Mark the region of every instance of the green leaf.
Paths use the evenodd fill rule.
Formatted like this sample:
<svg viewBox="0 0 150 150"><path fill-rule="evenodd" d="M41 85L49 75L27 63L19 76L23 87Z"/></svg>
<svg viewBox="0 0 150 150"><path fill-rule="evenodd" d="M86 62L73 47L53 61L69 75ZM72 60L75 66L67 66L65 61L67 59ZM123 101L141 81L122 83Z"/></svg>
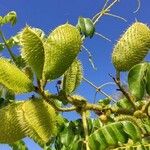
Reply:
<svg viewBox="0 0 150 150"><path fill-rule="evenodd" d="M13 48L11 47L16 46L20 44L20 33L15 34L17 35L11 37L11 38L7 40L7 45L10 47L8 48Z"/></svg>
<svg viewBox="0 0 150 150"><path fill-rule="evenodd" d="M8 145L13 149L11 150L28 150L28 149L24 141L21 140L14 143Z"/></svg>
<svg viewBox="0 0 150 150"><path fill-rule="evenodd" d="M7 61L9 60L2 58L0 58L0 84L4 85L4 86L13 91L16 93L23 93L30 92L34 90L34 87L31 80L20 70L14 65Z"/></svg>
<svg viewBox="0 0 150 150"><path fill-rule="evenodd" d="M31 67L35 73L38 79L41 79L43 70L44 60L44 50L42 38L44 37L41 37L41 32L38 30L33 29L27 26L27 27L24 28L21 34L20 40L22 48L21 50L21 54L24 59L29 66L31 66Z"/></svg>
<svg viewBox="0 0 150 150"><path fill-rule="evenodd" d="M129 121L123 121L119 122L111 123L100 128L91 134L88 138L89 145L91 149L92 150L100 149L101 150L105 150L110 148L119 146L119 143L123 143L121 144L127 143L128 139L130 138L134 140L141 140L141 134L137 127L131 122Z"/></svg>
<svg viewBox="0 0 150 150"><path fill-rule="evenodd" d="M144 95L145 91L145 86L146 80L145 82L146 77L146 73L148 64L146 63L141 63L137 65L136 65L130 69L132 70L129 71L128 78L128 82L130 91L137 99L141 100Z"/></svg>
<svg viewBox="0 0 150 150"><path fill-rule="evenodd" d="M16 57L16 63L17 67L22 69L23 68L26 66L25 60L21 57L23 56L20 56L20 55Z"/></svg>
<svg viewBox="0 0 150 150"><path fill-rule="evenodd" d="M5 99L8 101L16 99L15 98L15 93L13 91L6 88L3 89L3 90L5 97Z"/></svg>
<svg viewBox="0 0 150 150"><path fill-rule="evenodd" d="M146 80L147 78L146 87L146 91L150 96L150 63L148 63L147 66L147 77Z"/></svg>
<svg viewBox="0 0 150 150"><path fill-rule="evenodd" d="M122 108L130 111L131 109L132 111L133 107L131 103L128 99L124 98L122 99L121 99L116 103L119 108Z"/></svg>
<svg viewBox="0 0 150 150"><path fill-rule="evenodd" d="M34 77L33 72L31 68L32 67L27 66L22 69L23 71L30 80L33 81Z"/></svg>
<svg viewBox="0 0 150 150"><path fill-rule="evenodd" d="M133 124L132 122L128 121L124 121L122 122L123 126L123 130L129 135L132 140L136 142L140 140L141 140L141 133L138 127Z"/></svg>
<svg viewBox="0 0 150 150"><path fill-rule="evenodd" d="M4 43L0 43L0 51L1 51L5 48L5 44Z"/></svg>
<svg viewBox="0 0 150 150"><path fill-rule="evenodd" d="M15 11L12 11L10 12L1 19L0 20L0 25L5 25L3 24L11 23L12 27L13 26L16 24L17 20L17 15Z"/></svg>
<svg viewBox="0 0 150 150"><path fill-rule="evenodd" d="M59 130L58 134L55 141L55 148L59 150L60 149L66 150L70 149L71 150L75 150L80 147L81 150L80 144L81 146L82 144L84 133L83 130L82 121L83 120L79 119L75 121L71 121L69 122L67 121L61 128L61 130Z"/></svg>
<svg viewBox="0 0 150 150"><path fill-rule="evenodd" d="M81 139L76 142L72 143L72 148L71 146L70 150L82 150L83 149L84 150L85 148L85 142L84 144L83 139Z"/></svg>
<svg viewBox="0 0 150 150"><path fill-rule="evenodd" d="M75 91L75 90L79 85L81 83L83 76L82 74L83 70L82 72L82 67L80 62L79 60L75 60L69 68L65 73L63 79L63 85L62 89L67 93L65 94L70 94Z"/></svg>
<svg viewBox="0 0 150 150"><path fill-rule="evenodd" d="M111 150L149 150L150 148L150 144L140 144L136 145L130 146L132 145L127 145L117 148Z"/></svg>

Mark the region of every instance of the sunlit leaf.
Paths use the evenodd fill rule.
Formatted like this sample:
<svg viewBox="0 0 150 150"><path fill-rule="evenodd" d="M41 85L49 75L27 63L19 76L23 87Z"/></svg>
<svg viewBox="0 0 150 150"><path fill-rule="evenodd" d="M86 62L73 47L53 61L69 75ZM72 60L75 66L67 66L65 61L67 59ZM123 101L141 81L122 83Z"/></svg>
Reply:
<svg viewBox="0 0 150 150"><path fill-rule="evenodd" d="M12 27L13 26L16 24L17 20L17 15L15 11L12 11L10 12L1 19L0 20L0 25L5 25L3 24L11 23Z"/></svg>
<svg viewBox="0 0 150 150"><path fill-rule="evenodd" d="M141 134L137 127L131 122L129 121L121 121L123 122L118 122L109 124L102 127L97 130L90 135L88 139L89 145L92 150L98 149L103 150L105 150L109 148L110 147L117 147L119 143L127 143L128 139L130 138L134 140L136 139L137 140L141 139Z"/></svg>
<svg viewBox="0 0 150 150"><path fill-rule="evenodd" d="M5 47L4 43L0 43L0 51L2 51Z"/></svg>
<svg viewBox="0 0 150 150"><path fill-rule="evenodd" d="M123 130L129 135L132 140L136 142L137 141L141 140L141 133L138 127L133 124L134 123L127 121L129 122L125 121L121 123L123 124Z"/></svg>
<svg viewBox="0 0 150 150"><path fill-rule="evenodd" d="M13 149L11 150L28 150L28 149L24 141L21 140L14 143L8 145Z"/></svg>
<svg viewBox="0 0 150 150"><path fill-rule="evenodd" d="M129 72L128 77L128 82L130 91L136 98L141 100L144 95L145 91L146 76L147 66L149 64L145 63L141 63L137 65L136 65L132 68L131 69Z"/></svg>
<svg viewBox="0 0 150 150"><path fill-rule="evenodd" d="M148 63L147 66L147 75L146 82L147 80L146 85L146 91L150 96L150 63Z"/></svg>

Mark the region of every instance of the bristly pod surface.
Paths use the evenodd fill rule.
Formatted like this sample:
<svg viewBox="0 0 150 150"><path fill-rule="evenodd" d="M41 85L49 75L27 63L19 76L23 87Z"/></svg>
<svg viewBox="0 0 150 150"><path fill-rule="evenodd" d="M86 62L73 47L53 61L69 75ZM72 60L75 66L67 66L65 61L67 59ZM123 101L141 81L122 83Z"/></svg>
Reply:
<svg viewBox="0 0 150 150"><path fill-rule="evenodd" d="M26 66L22 69L23 71L32 82L34 78L33 72L30 66Z"/></svg>
<svg viewBox="0 0 150 150"><path fill-rule="evenodd" d="M34 99L30 100L24 101L21 107L17 117L20 122L21 127L26 136L27 136L36 140L40 143L46 143L55 135L57 131L56 128L57 116L55 111L53 107L43 100L39 99Z"/></svg>
<svg viewBox="0 0 150 150"><path fill-rule="evenodd" d="M0 84L4 85L4 86L13 91L16 93L23 93L30 92L34 90L34 87L31 80L20 70L13 64L10 63L7 59L1 58L0 59Z"/></svg>
<svg viewBox="0 0 150 150"><path fill-rule="evenodd" d="M57 78L64 74L64 73L69 67L73 62L80 51L82 41L80 33L76 27L70 24L66 23L66 24L60 26L55 29L49 36L47 40L44 45L45 59L43 74L43 78L47 80L52 80Z"/></svg>
<svg viewBox="0 0 150 150"><path fill-rule="evenodd" d="M75 91L75 90L77 87L81 82L83 77L83 73L82 66L80 61L76 59L65 73L63 78L63 82L62 89L67 93L65 94L70 94Z"/></svg>
<svg viewBox="0 0 150 150"><path fill-rule="evenodd" d="M95 32L95 27L91 19L89 18L87 18L79 17L77 27L83 36L84 35L86 37L90 36L88 37L92 38Z"/></svg>
<svg viewBox="0 0 150 150"><path fill-rule="evenodd" d="M112 61L117 71L127 71L133 67L135 65L141 62L147 54L149 49L150 49L150 30L148 26L140 22L136 22L132 24L123 35L114 47L112 55Z"/></svg>
<svg viewBox="0 0 150 150"><path fill-rule="evenodd" d="M35 73L38 79L41 79L42 75L43 68L44 62L44 53L43 36L43 32L35 28L31 28L28 26L26 27L25 27L21 33L20 40L21 46L22 46L21 50L21 54L24 59L29 66L31 66L31 67Z"/></svg>
<svg viewBox="0 0 150 150"><path fill-rule="evenodd" d="M13 103L0 109L0 143L12 143L17 141L25 137L25 135L19 123L19 121L17 117L18 110L17 107L21 104L17 103Z"/></svg>

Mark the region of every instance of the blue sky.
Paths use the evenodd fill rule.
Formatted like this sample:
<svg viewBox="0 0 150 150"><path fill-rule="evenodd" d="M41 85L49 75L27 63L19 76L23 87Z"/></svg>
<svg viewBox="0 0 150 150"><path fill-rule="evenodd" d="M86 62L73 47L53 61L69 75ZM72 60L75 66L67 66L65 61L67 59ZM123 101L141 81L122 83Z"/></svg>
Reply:
<svg viewBox="0 0 150 150"><path fill-rule="evenodd" d="M13 35L19 31L27 24L34 27L40 28L47 34L56 27L67 22L76 25L79 16L87 17L91 18L101 9L103 5L105 0L73 0L75 1L67 0L31 0L30 1L24 0L0 0L0 15L4 15L12 10L16 11L18 16L18 23L13 27L6 25L3 29L4 33L8 38ZM95 35L92 39L87 38L84 42L84 46L89 49L93 56L94 62L97 68L97 71L93 70L88 60L88 54L84 51L78 56L83 64L85 77L91 81L98 86L104 83L112 81L108 74L115 74L114 68L111 62L111 53L114 45L120 36L126 28L130 25L137 19L137 20L150 25L150 9L149 11L150 4L150 0L141 0L141 7L138 13L133 13L137 6L137 0L120 0L120 2L114 6L111 10L112 13L121 16L127 20L127 22L108 16L102 17L100 21L96 25L96 31L108 37L113 42L109 42ZM92 102L94 96L95 90L91 86L84 82L83 82L79 88L77 89L77 93L82 95ZM40 150L40 148L29 139L24 139L30 150ZM116 92L114 86L109 86L104 89L104 91L109 94L112 94ZM52 84L47 86L51 91L56 92L55 85L55 80ZM74 113L70 114L72 115L65 114L66 117L70 119L79 117ZM0 150L9 150L10 148L5 145L0 145ZM123 73L122 76L123 81L126 81L126 73ZM17 48L12 50L17 54L20 52ZM98 94L97 99L103 98L103 96ZM8 56L8 54L4 51L3 55ZM17 98L24 98L24 96L21 96Z"/></svg>

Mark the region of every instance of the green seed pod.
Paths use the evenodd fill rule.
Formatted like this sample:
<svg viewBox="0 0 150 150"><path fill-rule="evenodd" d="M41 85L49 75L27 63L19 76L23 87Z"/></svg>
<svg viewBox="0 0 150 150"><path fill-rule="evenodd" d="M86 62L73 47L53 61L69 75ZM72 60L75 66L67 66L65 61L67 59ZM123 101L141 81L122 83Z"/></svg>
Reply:
<svg viewBox="0 0 150 150"><path fill-rule="evenodd" d="M28 27L25 27L21 33L20 40L22 48L21 50L21 54L24 59L29 66L31 66L31 67L35 73L38 79L41 79L43 69L44 61L44 54L43 37L43 33L39 29L33 28L33 29L27 26Z"/></svg>
<svg viewBox="0 0 150 150"><path fill-rule="evenodd" d="M55 29L49 36L47 40L44 45L45 55L45 61L44 66L43 79L44 77L46 81L48 79L52 80L57 78L61 76L69 67L71 65L78 54L80 50L82 42L81 36L77 28L67 23L65 24L60 26Z"/></svg>
<svg viewBox="0 0 150 150"><path fill-rule="evenodd" d="M82 68L81 64L79 60L75 60L66 72L65 72L63 80L63 86L62 88L67 94L71 94L74 90L75 92L75 90L80 83L81 83L83 75L82 72Z"/></svg>
<svg viewBox="0 0 150 150"><path fill-rule="evenodd" d="M39 99L36 99L32 100L24 101L18 114L18 118L20 122L22 129L26 136L28 136L41 143L46 143L50 140L52 136L54 136L57 131L56 129L56 125L57 117L54 108L44 101Z"/></svg>
<svg viewBox="0 0 150 150"><path fill-rule="evenodd" d="M2 58L0 58L0 84L4 85L4 86L13 91L16 93L23 93L30 92L34 90L34 87L31 80L20 70L14 65L7 61L9 60Z"/></svg>
<svg viewBox="0 0 150 150"><path fill-rule="evenodd" d="M25 137L25 136L24 132L23 132L18 120L17 115L18 112L17 107L21 104L17 103L13 103L0 109L0 143L12 143L17 141Z"/></svg>
<svg viewBox="0 0 150 150"><path fill-rule="evenodd" d="M150 47L150 30L148 26L144 24L139 22L136 22L130 26L117 43L114 47L114 49L112 55L112 61L117 71L127 71L133 67L135 65L141 62L147 54Z"/></svg>
<svg viewBox="0 0 150 150"><path fill-rule="evenodd" d="M91 19L89 18L87 18L79 17L77 27L81 33L82 34L86 37L90 36L88 37L92 38L95 32L95 27Z"/></svg>

